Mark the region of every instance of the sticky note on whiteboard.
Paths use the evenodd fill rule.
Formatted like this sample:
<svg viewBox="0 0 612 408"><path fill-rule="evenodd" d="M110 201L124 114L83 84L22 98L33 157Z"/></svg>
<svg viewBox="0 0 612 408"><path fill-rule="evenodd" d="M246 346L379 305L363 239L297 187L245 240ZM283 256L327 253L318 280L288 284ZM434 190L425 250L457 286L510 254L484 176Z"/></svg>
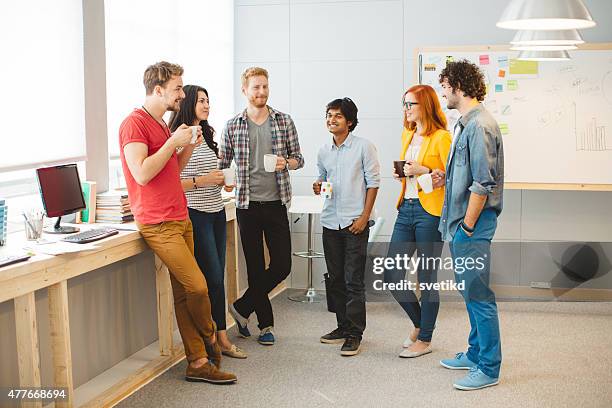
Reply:
<svg viewBox="0 0 612 408"><path fill-rule="evenodd" d="M527 61L512 59L510 62L510 75L537 75L539 68L538 61Z"/></svg>
<svg viewBox="0 0 612 408"><path fill-rule="evenodd" d="M490 61L489 56L490 55L480 55L479 57L479 61L480 65L488 65Z"/></svg>
<svg viewBox="0 0 612 408"><path fill-rule="evenodd" d="M507 90L510 91L514 91L518 90L518 81L516 80L508 80L507 83Z"/></svg>
<svg viewBox="0 0 612 408"><path fill-rule="evenodd" d="M495 92L503 92L503 84L496 84L495 87Z"/></svg>
<svg viewBox="0 0 612 408"><path fill-rule="evenodd" d="M506 56L502 56L498 57L498 63L500 68L504 68L508 67L508 57Z"/></svg>
<svg viewBox="0 0 612 408"><path fill-rule="evenodd" d="M509 132L508 124L504 123L499 123L499 127L502 135L506 135L510 133Z"/></svg>
<svg viewBox="0 0 612 408"><path fill-rule="evenodd" d="M424 71L435 71L436 69L436 65L434 64L425 64L424 69Z"/></svg>
<svg viewBox="0 0 612 408"><path fill-rule="evenodd" d="M500 69L498 73L498 75L500 78L504 78L506 74L506 72L507 71L503 70Z"/></svg>

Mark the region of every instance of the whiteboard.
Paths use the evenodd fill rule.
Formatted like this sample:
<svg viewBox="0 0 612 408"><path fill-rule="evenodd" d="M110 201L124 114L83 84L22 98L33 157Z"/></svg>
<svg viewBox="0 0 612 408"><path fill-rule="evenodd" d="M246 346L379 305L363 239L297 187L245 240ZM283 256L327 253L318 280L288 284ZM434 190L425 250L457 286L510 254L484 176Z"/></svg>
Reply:
<svg viewBox="0 0 612 408"><path fill-rule="evenodd" d="M439 82L439 75L449 59L456 60L464 58L478 65L484 74L488 89L484 104L497 120L503 135L505 162L505 183L565 184L585 188L583 184L612 185L612 49L582 49L571 52L572 60L560 62L524 62L516 60L518 52L500 47L471 47L467 49L428 49L417 50L418 82L432 86L438 94L452 129L459 115L458 111L446 109Z"/></svg>

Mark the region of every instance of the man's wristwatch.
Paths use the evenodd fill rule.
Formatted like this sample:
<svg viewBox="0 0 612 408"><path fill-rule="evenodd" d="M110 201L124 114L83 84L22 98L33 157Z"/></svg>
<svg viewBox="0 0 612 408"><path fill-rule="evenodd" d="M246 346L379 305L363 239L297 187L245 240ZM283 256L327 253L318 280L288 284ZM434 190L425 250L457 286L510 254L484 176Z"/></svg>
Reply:
<svg viewBox="0 0 612 408"><path fill-rule="evenodd" d="M468 227L462 220L461 225L461 227L467 232L471 234L474 233L474 228L472 228Z"/></svg>

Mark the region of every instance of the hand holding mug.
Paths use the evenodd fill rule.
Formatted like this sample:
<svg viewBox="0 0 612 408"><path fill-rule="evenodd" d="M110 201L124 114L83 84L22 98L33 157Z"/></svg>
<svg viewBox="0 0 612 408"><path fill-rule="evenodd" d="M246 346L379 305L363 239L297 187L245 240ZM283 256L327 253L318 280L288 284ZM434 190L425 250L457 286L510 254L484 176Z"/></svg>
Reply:
<svg viewBox="0 0 612 408"><path fill-rule="evenodd" d="M435 189L441 187L445 185L445 173L443 170L439 169L433 169L431 174L433 187Z"/></svg>
<svg viewBox="0 0 612 408"><path fill-rule="evenodd" d="M392 175L395 180L400 181L400 177L397 173L395 169L395 168L394 166Z"/></svg>
<svg viewBox="0 0 612 408"><path fill-rule="evenodd" d="M211 170L211 172L207 174L206 179L207 177L207 182L211 185L223 185L224 183L224 174L221 170L213 169L215 170Z"/></svg>
<svg viewBox="0 0 612 408"><path fill-rule="evenodd" d="M280 156L277 156L276 166L275 167L275 171L281 171L285 169L287 165L287 161L284 157Z"/></svg>
<svg viewBox="0 0 612 408"><path fill-rule="evenodd" d="M320 180L318 180L314 182L312 188L313 186L313 191L315 195L320 195L321 191L321 187L322 183Z"/></svg>
<svg viewBox="0 0 612 408"><path fill-rule="evenodd" d="M177 128L171 136L169 140L174 146L175 148L184 147L191 143L192 135L192 131L190 127L184 124L182 124Z"/></svg>

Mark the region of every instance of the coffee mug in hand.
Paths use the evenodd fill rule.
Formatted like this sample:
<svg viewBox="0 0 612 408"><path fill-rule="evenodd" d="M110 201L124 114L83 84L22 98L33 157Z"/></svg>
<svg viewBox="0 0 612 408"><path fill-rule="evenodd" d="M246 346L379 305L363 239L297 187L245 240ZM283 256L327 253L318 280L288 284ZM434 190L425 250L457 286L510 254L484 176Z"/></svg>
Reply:
<svg viewBox="0 0 612 408"><path fill-rule="evenodd" d="M266 172L274 172L276 167L277 160L277 156L273 154L265 154L264 157L264 167Z"/></svg>
<svg viewBox="0 0 612 408"><path fill-rule="evenodd" d="M224 184L227 186L233 186L235 185L235 181L236 175L235 168L229 167L231 168L226 168L222 170L224 177Z"/></svg>
<svg viewBox="0 0 612 408"><path fill-rule="evenodd" d="M395 173L401 178L407 177L406 176L404 172L404 167L406 163L406 161L404 160L397 160L399 161L394 161L394 165Z"/></svg>
<svg viewBox="0 0 612 408"><path fill-rule="evenodd" d="M417 177L417 181L421 187L424 193L431 193L433 190L433 185L432 178L430 173L427 173Z"/></svg>
<svg viewBox="0 0 612 408"><path fill-rule="evenodd" d="M191 126L191 132L192 136L190 142L190 144L195 144L197 140L197 138L198 126Z"/></svg>
<svg viewBox="0 0 612 408"><path fill-rule="evenodd" d="M325 182L321 182L321 187L320 193L323 198L328 199L332 197L332 184L331 182L327 182L323 181Z"/></svg>

